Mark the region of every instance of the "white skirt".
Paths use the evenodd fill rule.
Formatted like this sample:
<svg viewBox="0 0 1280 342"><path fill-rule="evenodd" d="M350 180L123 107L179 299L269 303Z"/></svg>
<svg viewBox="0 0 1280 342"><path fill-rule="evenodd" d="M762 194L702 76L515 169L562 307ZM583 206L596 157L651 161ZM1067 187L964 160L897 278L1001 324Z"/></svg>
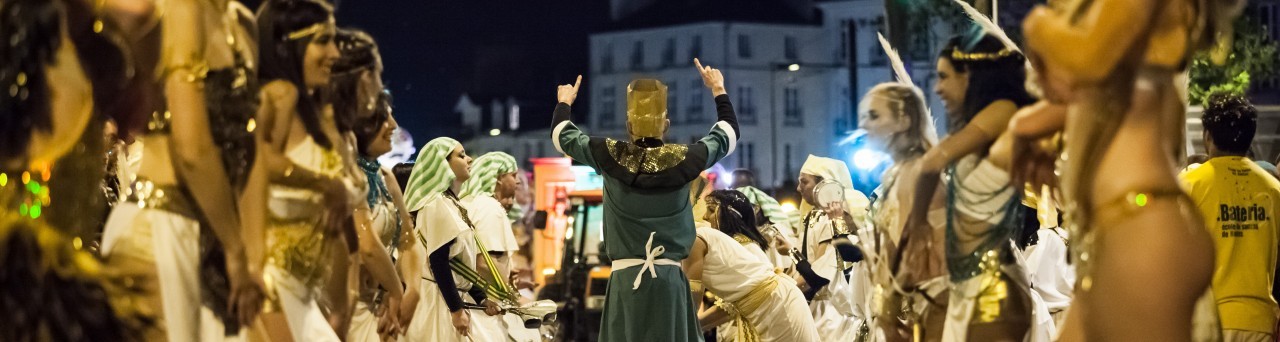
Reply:
<svg viewBox="0 0 1280 342"><path fill-rule="evenodd" d="M404 340L411 341L453 342L472 341L505 341L501 335L491 337L488 331L480 327L477 323L479 316L486 316L481 310L469 310L471 317L471 325L469 336L461 336L453 326L451 315L440 291L436 284L430 281L424 281L421 285L421 298L412 320L409 325L404 335Z"/></svg>
<svg viewBox="0 0 1280 342"><path fill-rule="evenodd" d="M378 332L378 319L370 309L368 305L362 301L357 301L353 310L353 315L351 321L350 329L347 335L347 341L352 342L381 342Z"/></svg>
<svg viewBox="0 0 1280 342"><path fill-rule="evenodd" d="M127 202L119 204L109 217L105 230L112 233L105 236L102 250L104 257L109 257L117 246L149 246L155 263L156 278L158 282L166 336L171 341L199 341L203 330L201 326L201 299L199 275L199 241L200 229L198 221L167 211L149 208L140 208L136 204ZM150 242L130 239L143 239L150 234ZM145 248L138 250L145 253ZM216 328L221 329L220 322Z"/></svg>
<svg viewBox="0 0 1280 342"><path fill-rule="evenodd" d="M321 311L315 297L316 292L305 284L288 273L272 264L268 263L263 271L269 279L268 283L269 291L274 291L288 324L289 329L295 341L339 341L339 337Z"/></svg>
<svg viewBox="0 0 1280 342"><path fill-rule="evenodd" d="M813 316L809 316L808 307L802 294L790 278L778 276L779 281L769 299L753 312L747 314L745 318L754 328L761 341L820 341L819 334ZM852 339L843 339L839 341L852 341ZM856 334L856 328L851 330Z"/></svg>

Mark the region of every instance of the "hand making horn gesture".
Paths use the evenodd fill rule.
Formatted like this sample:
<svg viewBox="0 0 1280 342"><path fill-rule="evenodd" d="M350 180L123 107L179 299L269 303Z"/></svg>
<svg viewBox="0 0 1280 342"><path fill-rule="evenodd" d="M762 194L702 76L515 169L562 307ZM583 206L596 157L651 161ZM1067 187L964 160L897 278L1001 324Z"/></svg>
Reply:
<svg viewBox="0 0 1280 342"><path fill-rule="evenodd" d="M576 98L583 77L579 74L574 85L569 85L567 84L558 86L557 97L559 102L572 105Z"/></svg>
<svg viewBox="0 0 1280 342"><path fill-rule="evenodd" d="M712 90L713 97L726 94L724 82L724 78L720 70L706 66L704 67L696 57L694 59L695 64L699 72L706 87Z"/></svg>

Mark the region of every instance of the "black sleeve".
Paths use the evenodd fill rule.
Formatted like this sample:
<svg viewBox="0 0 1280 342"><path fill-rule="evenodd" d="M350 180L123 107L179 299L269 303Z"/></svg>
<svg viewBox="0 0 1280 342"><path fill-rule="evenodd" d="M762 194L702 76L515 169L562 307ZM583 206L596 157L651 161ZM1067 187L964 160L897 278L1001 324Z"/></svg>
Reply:
<svg viewBox="0 0 1280 342"><path fill-rule="evenodd" d="M455 312L462 309L462 300L458 292L449 263L449 250L457 240L452 240L433 252L429 256L429 266L430 270L450 312Z"/></svg>
<svg viewBox="0 0 1280 342"><path fill-rule="evenodd" d="M553 117L552 126L553 128L558 125L562 122L571 120L572 116L571 105L561 102L556 105L556 106L553 112Z"/></svg>
<svg viewBox="0 0 1280 342"><path fill-rule="evenodd" d="M806 260L801 260L796 267L797 271L804 279L809 286L809 290L804 292L804 294L807 300L812 300L813 297L817 292L830 283L830 281L818 275L813 271L810 263Z"/></svg>
<svg viewBox="0 0 1280 342"><path fill-rule="evenodd" d="M487 299L487 295L485 291L481 287L477 285L473 285L467 292L470 297L475 300L476 304L481 304Z"/></svg>
<svg viewBox="0 0 1280 342"><path fill-rule="evenodd" d="M730 125L733 129L735 135L735 139L741 138L739 126L734 109L727 94L723 94L715 97L716 109L717 109L718 121L723 121Z"/></svg>

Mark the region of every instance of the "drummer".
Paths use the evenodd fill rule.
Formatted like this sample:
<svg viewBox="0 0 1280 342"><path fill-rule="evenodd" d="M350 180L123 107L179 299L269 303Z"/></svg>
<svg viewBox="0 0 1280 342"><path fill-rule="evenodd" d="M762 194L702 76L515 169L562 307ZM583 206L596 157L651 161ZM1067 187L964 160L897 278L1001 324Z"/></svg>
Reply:
<svg viewBox="0 0 1280 342"><path fill-rule="evenodd" d="M870 318L866 297L859 290L849 291L848 286L868 283L866 273L859 268L853 267L856 260L836 252L835 243L856 232L859 222L865 219L868 200L864 195L853 189L850 172L846 164L839 160L810 155L800 171L797 189L803 200L801 211L803 217L797 230L802 239L797 270L800 275L797 281L810 303L819 335L824 340L853 341ZM855 289L866 289L868 286L854 286ZM822 196L825 201L818 201L818 196ZM842 296L851 296L854 298L837 298Z"/></svg>

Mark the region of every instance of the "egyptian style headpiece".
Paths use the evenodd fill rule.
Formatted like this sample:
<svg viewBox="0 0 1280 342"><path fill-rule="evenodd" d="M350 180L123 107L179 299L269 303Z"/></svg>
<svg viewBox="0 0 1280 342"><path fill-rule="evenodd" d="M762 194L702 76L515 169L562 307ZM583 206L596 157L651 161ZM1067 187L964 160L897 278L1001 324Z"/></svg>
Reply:
<svg viewBox="0 0 1280 342"><path fill-rule="evenodd" d="M997 61L1012 57L1021 58L1022 52L1018 47L999 26L968 4L960 0L953 1L961 7L969 18L976 24L965 36L963 43L952 51L950 56L952 60L966 62ZM1003 44L1003 48L993 52L984 52L974 51L977 46L988 33L997 39Z"/></svg>
<svg viewBox="0 0 1280 342"><path fill-rule="evenodd" d="M439 137L426 144L420 152L416 161L404 192L405 202L409 211L416 211L421 209L429 202L442 195L445 190L449 188L456 177L449 165L448 156L460 143L453 139L445 137Z"/></svg>
<svg viewBox="0 0 1280 342"><path fill-rule="evenodd" d="M503 152L490 152L479 157L474 160L470 171L471 177L461 185L459 197L465 199L474 196L492 195L494 193L499 176L517 171L517 160L512 156Z"/></svg>
<svg viewBox="0 0 1280 342"><path fill-rule="evenodd" d="M627 110L627 117L630 124L631 134L638 138L651 138L662 139L666 127L667 113L667 87L661 81L654 79L638 79L633 81L628 85L627 94L628 105Z"/></svg>

